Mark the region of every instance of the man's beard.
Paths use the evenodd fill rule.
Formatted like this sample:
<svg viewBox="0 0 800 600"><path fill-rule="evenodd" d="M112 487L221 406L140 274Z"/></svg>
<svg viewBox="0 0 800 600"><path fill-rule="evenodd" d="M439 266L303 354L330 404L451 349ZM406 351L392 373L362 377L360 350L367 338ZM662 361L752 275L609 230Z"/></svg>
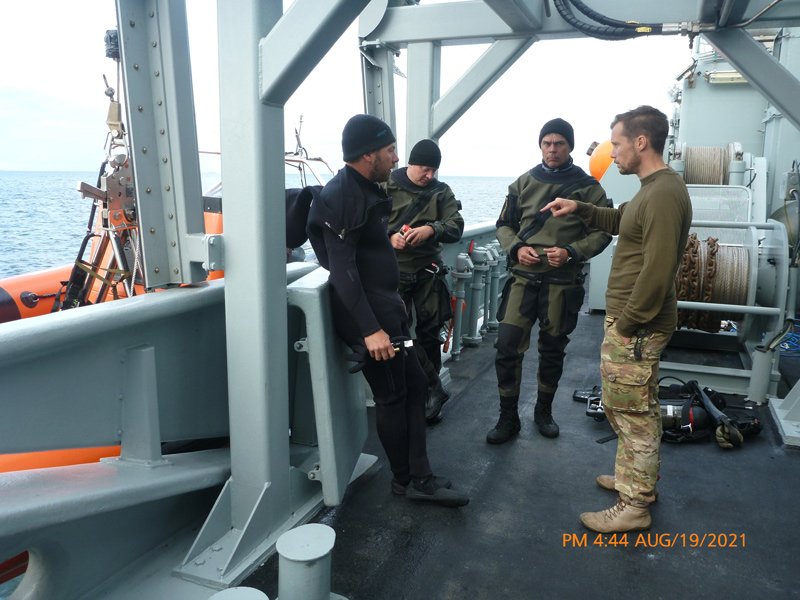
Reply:
<svg viewBox="0 0 800 600"><path fill-rule="evenodd" d="M379 183L388 181L391 173L391 169L386 167L383 165L376 163L374 163L370 175L370 181L377 182Z"/></svg>
<svg viewBox="0 0 800 600"><path fill-rule="evenodd" d="M631 174L637 174L640 168L641 164L641 160L640 156L638 152L634 151L634 153L628 164L624 168L621 164L617 164L620 174L624 175Z"/></svg>

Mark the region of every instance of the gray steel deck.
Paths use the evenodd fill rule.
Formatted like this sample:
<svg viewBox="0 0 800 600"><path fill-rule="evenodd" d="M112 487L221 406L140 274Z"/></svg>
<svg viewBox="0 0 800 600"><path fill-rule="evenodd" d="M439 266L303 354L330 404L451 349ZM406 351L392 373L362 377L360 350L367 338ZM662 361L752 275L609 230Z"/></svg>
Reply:
<svg viewBox="0 0 800 600"><path fill-rule="evenodd" d="M634 597L797 598L800 594L800 519L797 508L800 491L800 451L784 447L766 405L754 413L767 424L759 437L747 440L741 449L723 450L713 441L677 445L663 444L660 496L652 511L654 525L649 532L631 534L615 547L594 545L598 535L583 528L578 519L579 512L604 509L614 502L614 494L595 486L596 475L612 472L616 442L596 443L611 432L608 422L597 422L585 415L585 405L571 400L572 390L597 384L603 315L583 313L571 341L554 413L562 434L554 440L541 437L533 424L533 403L527 399L522 409L523 428L519 436L504 445L490 446L484 440L498 413L491 337L479 348L465 349L460 362L450 363L453 398L444 408L444 421L429 428L429 452L435 472L451 477L455 487L471 494L471 505L457 510L416 504L390 493L391 474L372 426L366 450L379 456L379 462L349 487L342 506L323 510L315 520L332 526L337 534L332 561L332 592L357 600L441 599L600 598ZM278 586L277 555L242 583L276 597ZM523 398L535 398L536 353L530 353L524 371ZM712 534L722 534L729 547L711 547ZM713 360L707 352L697 362ZM680 351L669 348L673 360Z"/></svg>

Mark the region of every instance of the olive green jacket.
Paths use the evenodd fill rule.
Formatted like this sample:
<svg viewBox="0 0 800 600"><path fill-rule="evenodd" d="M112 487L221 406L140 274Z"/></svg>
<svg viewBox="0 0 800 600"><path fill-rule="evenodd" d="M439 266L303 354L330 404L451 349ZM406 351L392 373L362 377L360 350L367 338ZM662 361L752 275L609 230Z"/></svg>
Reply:
<svg viewBox="0 0 800 600"><path fill-rule="evenodd" d="M434 235L422 243L415 246L408 246L403 250L395 250L401 273L415 273L432 263L441 263L442 243L451 243L459 241L463 232L464 224L455 195L447 184L434 179L424 188L410 184L401 177L394 176L399 172L405 173L405 168L394 171L389 181L385 184L386 190L392 201L392 211L387 227L389 236L400 231L404 224L413 228L429 224L434 229Z"/></svg>
<svg viewBox="0 0 800 600"><path fill-rule="evenodd" d="M610 235L596 228L587 226L583 219L575 215L557 218L552 217L550 211L541 212L542 208L556 197L565 197L604 207L609 205L604 190L595 179L574 165L567 170L553 173L545 170L540 165L521 176L509 186L507 196L497 224L497 238L510 260L512 267L517 270L539 273L554 270L549 264L544 249L550 247L565 248L572 258L569 264L562 268L574 268L604 250L612 239ZM531 246L542 259L540 263L529 266L520 265L517 261L517 251L524 246Z"/></svg>

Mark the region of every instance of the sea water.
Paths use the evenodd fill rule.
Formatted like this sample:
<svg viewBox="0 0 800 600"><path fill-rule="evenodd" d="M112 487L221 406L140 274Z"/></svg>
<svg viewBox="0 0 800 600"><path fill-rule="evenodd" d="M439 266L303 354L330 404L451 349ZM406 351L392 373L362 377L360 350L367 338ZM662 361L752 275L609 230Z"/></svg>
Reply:
<svg viewBox="0 0 800 600"><path fill-rule="evenodd" d="M98 174L90 172L18 172L0 171L0 278L57 267L74 262L86 232L92 204L90 198L83 199L77 190L79 181L97 185ZM508 186L515 177L450 176L440 175L440 179L448 183L462 205L462 214L467 225L497 220ZM219 174L205 172L202 176L202 189L207 190L219 180ZM300 187L299 175L290 173L286 177L286 187Z"/></svg>

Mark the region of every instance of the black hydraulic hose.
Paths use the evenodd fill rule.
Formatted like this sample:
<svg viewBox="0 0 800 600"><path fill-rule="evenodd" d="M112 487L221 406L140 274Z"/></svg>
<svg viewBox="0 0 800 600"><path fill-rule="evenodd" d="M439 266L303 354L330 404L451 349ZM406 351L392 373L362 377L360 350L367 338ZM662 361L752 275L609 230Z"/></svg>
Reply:
<svg viewBox="0 0 800 600"><path fill-rule="evenodd" d="M555 6L561 17L571 26L587 36L608 40L622 40L635 38L650 34L650 32L640 32L632 29L620 27L604 27L588 24L576 18L572 12L567 0L553 0Z"/></svg>
<svg viewBox="0 0 800 600"><path fill-rule="evenodd" d="M636 29L641 28L650 28L653 34L660 34L662 29L662 24L657 24L639 23L622 21L610 18L592 9L580 0L566 0L570 3L579 11L587 17L595 21L604 25L616 28Z"/></svg>

